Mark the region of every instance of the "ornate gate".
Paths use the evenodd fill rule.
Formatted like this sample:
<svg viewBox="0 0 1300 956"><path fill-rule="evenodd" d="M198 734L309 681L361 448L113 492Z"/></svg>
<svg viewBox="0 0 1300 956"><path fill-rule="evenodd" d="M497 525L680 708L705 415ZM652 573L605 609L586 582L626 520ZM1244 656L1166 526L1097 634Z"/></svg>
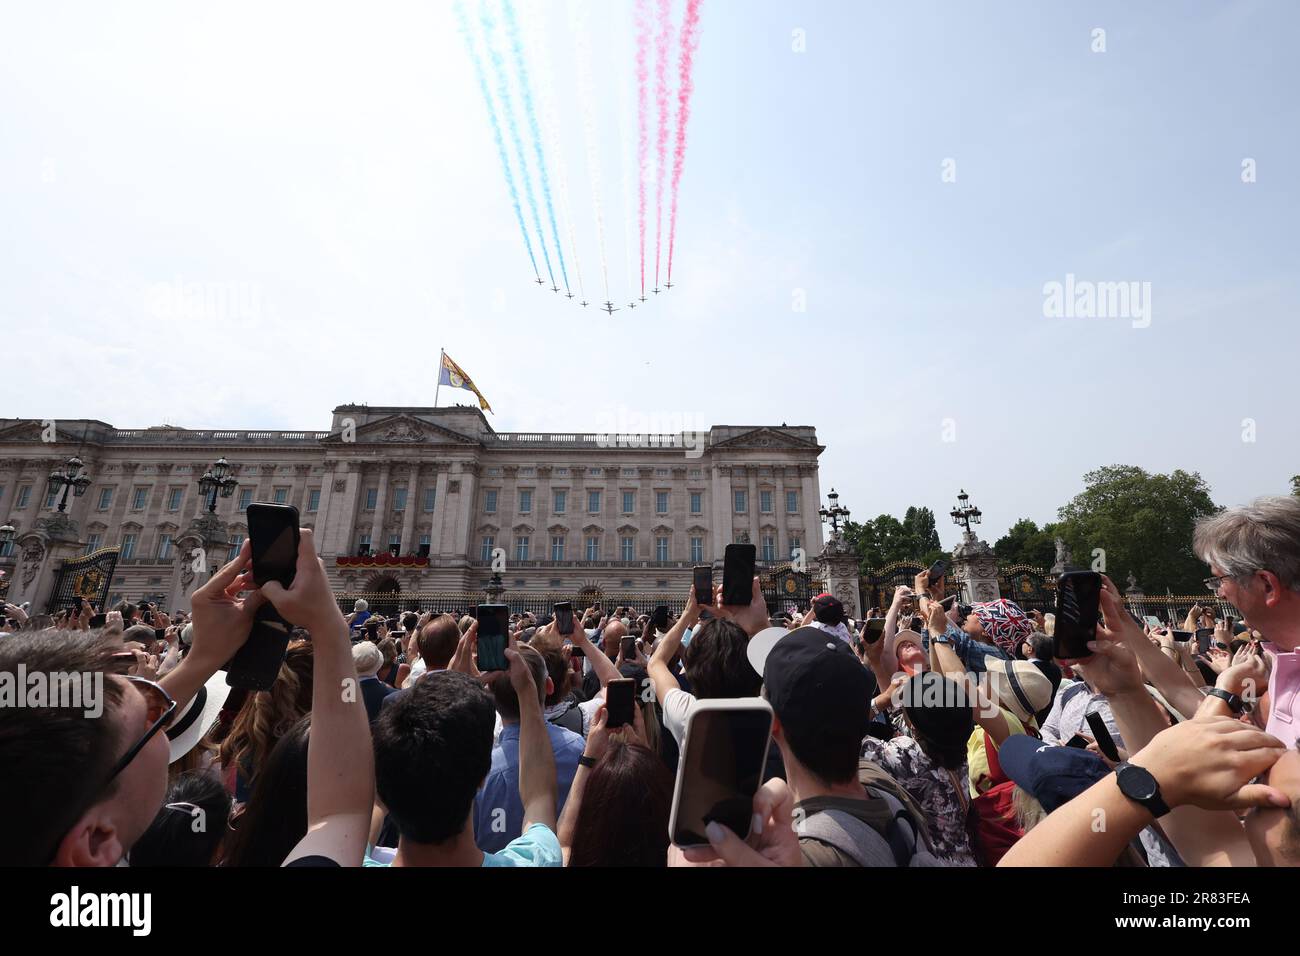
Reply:
<svg viewBox="0 0 1300 956"><path fill-rule="evenodd" d="M54 587L47 605L47 612L52 613L76 606L78 597L96 606L102 613L107 610L105 606L119 554L117 546L98 550L88 555L64 561L56 573Z"/></svg>
<svg viewBox="0 0 1300 956"><path fill-rule="evenodd" d="M812 599L815 595L813 579L811 573L796 571L790 563L783 563L760 569L759 575L760 584L769 615L785 609L792 611L797 607L805 610L811 606Z"/></svg>
<svg viewBox="0 0 1300 956"><path fill-rule="evenodd" d="M1014 565L999 570L999 589L1002 596L1016 603L1024 610L1038 610L1048 614L1054 610L1056 597L1054 582L1049 574L1042 569L1024 565Z"/></svg>
<svg viewBox="0 0 1300 956"><path fill-rule="evenodd" d="M928 565L912 561L899 561L884 566L878 569L869 569L861 578L861 601L864 612L872 608L883 611L887 610L892 599L894 591L900 586L914 587L916 575L928 569ZM945 579L945 596L957 593L957 587L950 572Z"/></svg>

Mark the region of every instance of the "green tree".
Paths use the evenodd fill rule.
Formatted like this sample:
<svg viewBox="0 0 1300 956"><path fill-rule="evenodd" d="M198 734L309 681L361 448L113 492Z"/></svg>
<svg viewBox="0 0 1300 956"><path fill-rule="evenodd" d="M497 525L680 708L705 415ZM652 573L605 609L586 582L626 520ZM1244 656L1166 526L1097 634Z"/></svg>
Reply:
<svg viewBox="0 0 1300 956"><path fill-rule="evenodd" d="M1008 529L1006 534L994 543L993 549L1000 565L1005 566L1023 564L1048 570L1055 562L1055 536L1058 526L1054 523L1047 523L1040 529L1035 521L1023 517Z"/></svg>
<svg viewBox="0 0 1300 956"><path fill-rule="evenodd" d="M902 521L890 515L884 514L864 522L847 522L844 531L845 540L859 556L861 568L877 568L896 561L910 560L929 564L945 554L937 534L933 512L928 508L909 507Z"/></svg>
<svg viewBox="0 0 1300 956"><path fill-rule="evenodd" d="M1296 496L1300 496L1300 475L1292 477L1291 481L1292 485L1292 494Z"/></svg>
<svg viewBox="0 0 1300 956"><path fill-rule="evenodd" d="M1178 470L1168 474L1151 474L1136 466L1104 466L1084 476L1085 489L1059 510L1060 524L1053 530L1067 541L1078 567L1089 567L1104 554L1105 571L1122 590L1131 572L1145 592L1155 594L1169 589L1178 594L1202 593L1206 566L1190 550L1195 521L1218 510L1201 475Z"/></svg>

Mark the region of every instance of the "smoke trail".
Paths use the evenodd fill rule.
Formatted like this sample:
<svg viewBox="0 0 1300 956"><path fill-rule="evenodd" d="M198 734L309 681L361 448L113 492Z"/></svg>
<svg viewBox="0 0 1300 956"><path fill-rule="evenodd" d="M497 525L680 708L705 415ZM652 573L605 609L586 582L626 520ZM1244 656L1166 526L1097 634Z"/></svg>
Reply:
<svg viewBox="0 0 1300 956"><path fill-rule="evenodd" d="M487 110L494 139L514 210L535 276L538 275L536 259L521 208L516 184L507 153L496 108L488 87L486 75L480 54L475 44L462 2L457 2L454 7L460 30L464 39Z"/></svg>
<svg viewBox="0 0 1300 956"><path fill-rule="evenodd" d="M522 140L515 115L503 56L493 40L496 24L486 3L480 7L480 18L485 37L485 42L497 80L497 93L502 105L507 127L511 137L525 190L525 196L528 202L552 286L555 282L540 215L529 174Z"/></svg>
<svg viewBox="0 0 1300 956"><path fill-rule="evenodd" d="M656 101L658 113L658 124L656 142L657 164L656 201L657 213L655 252L656 262L654 287L658 288L663 210L663 192L667 161L669 98L667 79L668 49L671 41L672 31L670 12L670 0L658 0L659 31L656 37Z"/></svg>
<svg viewBox="0 0 1300 956"><path fill-rule="evenodd" d="M681 35L681 51L679 67L678 113L671 190L671 204L667 272L668 282L672 282L672 273L678 205L679 187L683 169L687 141L686 136L687 125L690 117L690 102L693 91L693 64L699 41L699 25L701 0L688 0Z"/></svg>
<svg viewBox="0 0 1300 956"><path fill-rule="evenodd" d="M624 240L626 279L635 296L636 287L633 232L634 222L630 186L630 168L635 161L627 131L627 121L629 114L628 82L616 79L614 83L617 93L616 125L619 150L619 162L622 205L621 213L624 226ZM627 29L629 22L625 17L618 17L617 24L612 30L613 39L609 48L611 65L616 66L627 53L628 40ZM617 69L611 69L611 76L622 77Z"/></svg>
<svg viewBox="0 0 1300 956"><path fill-rule="evenodd" d="M638 195L638 221L639 227L641 296L645 293L646 229L646 183L648 176L648 74L647 61L650 31L646 6L647 0L636 0L635 15L637 32L635 57L638 94L638 166L639 172Z"/></svg>
<svg viewBox="0 0 1300 956"><path fill-rule="evenodd" d="M575 48L575 70L577 78L578 94L583 120L588 176L591 181L604 292L607 302L610 298L606 249L605 242L601 168L595 124L593 87L591 67L591 57L585 11L579 0L569 0L569 12Z"/></svg>
<svg viewBox="0 0 1300 956"><path fill-rule="evenodd" d="M514 7L513 0L502 0L507 35L510 42L520 87L524 113L531 133L535 157L553 240L567 293L569 289L566 265L559 236L558 224L554 211L549 177L543 149L543 142L533 101L530 81Z"/></svg>
<svg viewBox="0 0 1300 956"><path fill-rule="evenodd" d="M542 107L542 124L547 134L548 148L555 161L557 173L557 192L561 218L567 227L568 238L581 300L585 300L580 262L577 250L575 230L570 208L567 166L555 106L554 90L551 80L551 68L547 39L544 30L536 19L536 5L530 4L523 8L525 34L536 39L532 47L539 79L538 92ZM566 273L566 293L571 292L567 285Z"/></svg>

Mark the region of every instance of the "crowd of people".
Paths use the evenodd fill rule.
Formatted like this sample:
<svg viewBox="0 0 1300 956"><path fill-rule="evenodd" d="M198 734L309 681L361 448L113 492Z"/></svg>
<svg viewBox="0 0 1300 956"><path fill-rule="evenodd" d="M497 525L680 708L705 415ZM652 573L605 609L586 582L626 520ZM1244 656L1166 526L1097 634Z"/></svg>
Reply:
<svg viewBox="0 0 1300 956"><path fill-rule="evenodd" d="M923 574L894 592L882 619L852 620L836 598L821 594L803 614L771 613L755 577L749 604L725 604L721 585L704 601L692 590L665 624L650 608L588 607L573 623L522 612L510 618L505 670L480 671L477 617L427 612L384 617L359 601L350 615L339 611L310 530L303 529L293 584L253 583L250 544L194 594L188 614L126 604L98 619L89 604L51 618L6 604L0 659L0 863L39 866L1035 866L1300 865L1300 498L1279 496L1221 512L1200 522L1191 546L1208 568L1207 586L1240 620L1198 605L1178 629L1132 615L1112 582L1103 577L1099 622L1087 656L1062 656L1053 615L1026 611L1004 599L965 606L944 599L944 582ZM771 734L748 835L710 821L705 845L676 846L669 821L692 716L709 702L757 700L772 710ZM267 602L295 629L269 690L230 689L224 672ZM30 699L31 675L96 675L104 690L101 713ZM611 727L608 688L629 678L637 689L632 722ZM1210 629L1203 649L1177 632Z"/></svg>

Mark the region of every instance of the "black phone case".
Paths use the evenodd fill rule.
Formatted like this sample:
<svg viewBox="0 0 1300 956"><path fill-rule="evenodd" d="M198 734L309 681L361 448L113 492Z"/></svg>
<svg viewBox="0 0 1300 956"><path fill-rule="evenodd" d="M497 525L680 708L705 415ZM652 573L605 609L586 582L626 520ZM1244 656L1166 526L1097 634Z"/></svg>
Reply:
<svg viewBox="0 0 1300 956"><path fill-rule="evenodd" d="M756 550L754 545L727 545L724 561L723 604L729 606L748 606L752 599L752 582L755 568Z"/></svg>
<svg viewBox="0 0 1300 956"><path fill-rule="evenodd" d="M227 683L230 687L260 691L269 690L276 680L289 643L291 628L270 603L265 603L258 608L249 638L227 665Z"/></svg>

